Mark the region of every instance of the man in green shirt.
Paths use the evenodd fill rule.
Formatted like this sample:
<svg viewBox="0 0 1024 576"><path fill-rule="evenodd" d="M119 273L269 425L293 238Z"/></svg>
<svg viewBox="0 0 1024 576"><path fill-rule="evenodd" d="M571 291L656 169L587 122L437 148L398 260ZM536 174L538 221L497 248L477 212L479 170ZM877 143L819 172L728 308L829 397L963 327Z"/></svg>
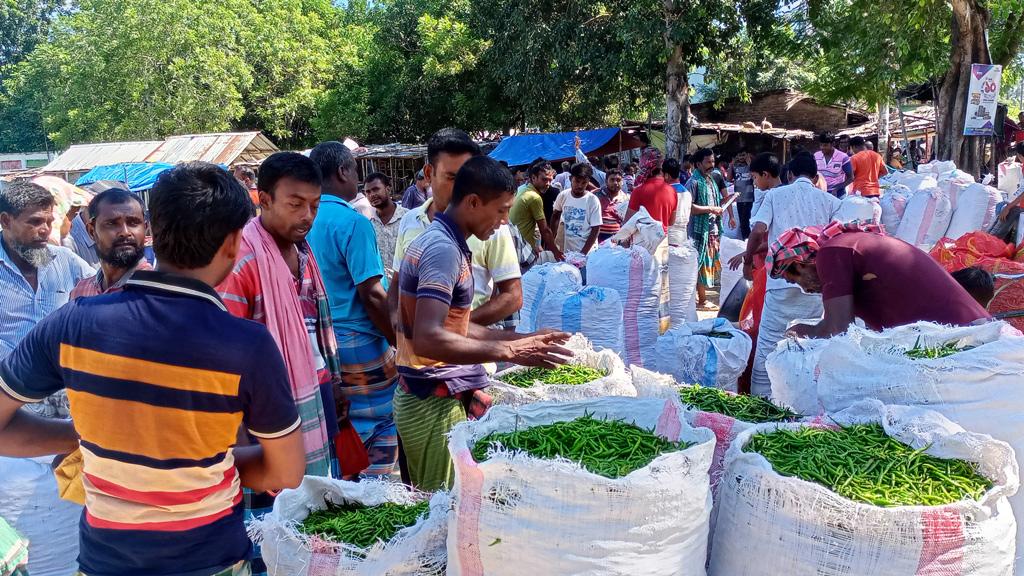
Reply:
<svg viewBox="0 0 1024 576"><path fill-rule="evenodd" d="M551 174L552 170L550 163L539 161L531 166L529 172L529 182L524 190L517 195L509 215L509 221L518 228L522 237L527 244L531 245L538 254L543 250L550 251L557 260L564 260L564 256L556 245L554 235L545 217L542 191L546 191L550 185L552 178ZM538 243L537 234L538 229L543 244Z"/></svg>

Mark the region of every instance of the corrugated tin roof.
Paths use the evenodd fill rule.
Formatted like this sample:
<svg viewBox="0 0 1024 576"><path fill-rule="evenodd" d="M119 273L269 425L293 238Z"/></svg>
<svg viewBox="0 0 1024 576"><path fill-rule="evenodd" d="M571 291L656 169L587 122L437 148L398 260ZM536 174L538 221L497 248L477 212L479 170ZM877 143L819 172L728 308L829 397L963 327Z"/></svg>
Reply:
<svg viewBox="0 0 1024 576"><path fill-rule="evenodd" d="M930 104L904 109L904 120L908 136L915 138L925 134L936 132L935 109ZM878 133L878 119L874 115L869 122L837 133L837 136L860 136L864 137L873 136ZM890 137L895 139L902 138L902 126L898 112L894 110L890 112L889 130Z"/></svg>
<svg viewBox="0 0 1024 576"><path fill-rule="evenodd" d="M45 166L39 169L40 172L76 172L87 171L97 166L113 164L124 162L141 162L161 145L162 141L141 141L137 142L118 142L74 145Z"/></svg>
<svg viewBox="0 0 1024 576"><path fill-rule="evenodd" d="M392 143L391 144L373 145L369 145L352 150L354 157L358 159L385 158L425 159L427 152L427 145Z"/></svg>
<svg viewBox="0 0 1024 576"><path fill-rule="evenodd" d="M151 162L175 163L193 161L203 161L219 164L231 165L237 162L257 162L280 150L260 132L219 133L173 136L169 137L144 160Z"/></svg>
<svg viewBox="0 0 1024 576"><path fill-rule="evenodd" d="M753 123L744 124L710 123L700 122L693 125L692 130L694 134L707 134L711 132L728 132L750 134L766 135L774 138L790 140L797 139L809 139L814 137L814 133L806 130L778 128L765 126L758 126Z"/></svg>

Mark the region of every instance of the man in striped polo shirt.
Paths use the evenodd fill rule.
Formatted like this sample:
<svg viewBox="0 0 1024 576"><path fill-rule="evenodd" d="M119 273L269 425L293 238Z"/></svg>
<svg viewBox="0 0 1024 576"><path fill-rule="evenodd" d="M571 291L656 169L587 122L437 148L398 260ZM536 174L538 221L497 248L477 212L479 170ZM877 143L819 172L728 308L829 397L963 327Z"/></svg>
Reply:
<svg viewBox="0 0 1024 576"><path fill-rule="evenodd" d="M242 486L263 492L298 486L305 466L298 419L281 353L263 325L231 316L212 287L227 277L237 256L242 229L253 213L247 193L228 173L209 163L193 163L179 166L163 174L152 192L150 207L159 269L136 272L121 292L75 300L38 324L0 366L0 455L20 457L62 454L81 449L86 506L80 526L80 570L87 576L157 575L198 576L247 574L251 546L242 519ZM67 389L73 421L42 420L17 409L24 403L35 402L60 389ZM241 426L257 439L258 445L235 447Z"/></svg>

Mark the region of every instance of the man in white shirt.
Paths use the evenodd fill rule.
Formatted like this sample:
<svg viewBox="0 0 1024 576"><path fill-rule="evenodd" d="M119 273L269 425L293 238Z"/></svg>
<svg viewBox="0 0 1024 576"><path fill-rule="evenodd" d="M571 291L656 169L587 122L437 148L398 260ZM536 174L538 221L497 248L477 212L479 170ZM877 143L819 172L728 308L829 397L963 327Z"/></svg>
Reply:
<svg viewBox="0 0 1024 576"><path fill-rule="evenodd" d="M763 197L763 201L751 220L752 229L747 246L757 246L766 241L770 244L776 240L781 233L793 227L824 226L831 222L840 205L839 199L817 188L811 181L817 176L817 165L814 157L808 153L802 153L793 158L789 167L796 179L792 184L779 187ZM820 318L823 311L821 296L817 294L808 294L783 279L769 278L761 320L751 380L751 394L764 397L770 396L771 388L765 368L765 361L768 354L774 351L791 321L806 318Z"/></svg>
<svg viewBox="0 0 1024 576"><path fill-rule="evenodd" d="M552 217L553 225L557 229L560 223L564 226L564 241L563 252L576 252L588 254L596 244L603 220L601 214L601 206L599 198L587 189L593 170L589 164L578 163L571 168L571 188L560 193L554 204L554 211Z"/></svg>

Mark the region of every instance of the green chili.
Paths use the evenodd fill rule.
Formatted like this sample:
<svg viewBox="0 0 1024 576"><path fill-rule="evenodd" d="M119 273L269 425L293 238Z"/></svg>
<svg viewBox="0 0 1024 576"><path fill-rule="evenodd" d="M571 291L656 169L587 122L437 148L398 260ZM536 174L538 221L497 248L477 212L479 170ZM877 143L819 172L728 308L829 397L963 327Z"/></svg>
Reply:
<svg viewBox="0 0 1024 576"><path fill-rule="evenodd" d="M426 515L429 510L429 501L424 501L411 505L403 505L392 503L385 503L370 507L359 504L336 505L329 502L327 509L313 512L301 523L300 530L304 533L319 536L332 541L345 543L364 548L368 547L379 541L387 542L400 530L416 523L419 518Z"/></svg>
<svg viewBox="0 0 1024 576"><path fill-rule="evenodd" d="M770 402L759 397L746 395L736 395L714 388L695 385L681 388L679 394L681 401L685 404L691 405L705 412L711 412L723 414L743 421L755 423L791 421L798 419L800 415L788 409L774 405Z"/></svg>
<svg viewBox="0 0 1024 576"><path fill-rule="evenodd" d="M501 377L501 381L513 386L524 388L529 388L538 383L552 385L577 385L584 384L608 375L605 371L576 364L566 364L553 369L537 368L530 368L512 372Z"/></svg>

